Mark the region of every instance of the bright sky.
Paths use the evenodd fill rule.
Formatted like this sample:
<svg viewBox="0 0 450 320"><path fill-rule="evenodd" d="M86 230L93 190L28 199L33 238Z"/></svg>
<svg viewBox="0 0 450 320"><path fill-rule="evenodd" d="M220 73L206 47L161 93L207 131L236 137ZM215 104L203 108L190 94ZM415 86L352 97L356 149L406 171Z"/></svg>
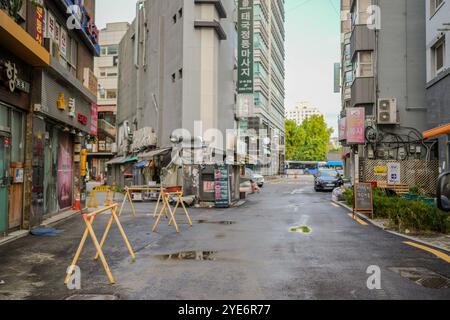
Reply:
<svg viewBox="0 0 450 320"><path fill-rule="evenodd" d="M340 54L339 50L340 44L340 0L285 0L286 18L286 110L294 107L297 102L308 101L319 108L325 114L328 125L335 129L335 136L337 136L337 119L340 109L340 94L333 94L334 80L333 73L334 63L340 61ZM135 15L135 0L97 0L96 17L98 28L104 28L108 22L132 21Z"/></svg>

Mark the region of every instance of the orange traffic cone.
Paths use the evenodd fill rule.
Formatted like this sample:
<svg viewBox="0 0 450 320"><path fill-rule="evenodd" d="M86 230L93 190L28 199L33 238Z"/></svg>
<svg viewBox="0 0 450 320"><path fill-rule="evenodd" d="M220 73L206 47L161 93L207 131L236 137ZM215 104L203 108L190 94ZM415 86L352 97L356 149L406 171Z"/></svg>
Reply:
<svg viewBox="0 0 450 320"><path fill-rule="evenodd" d="M76 193L75 198L73 209L74 210L78 211L82 211L81 205L81 201L80 196L81 195L77 194Z"/></svg>

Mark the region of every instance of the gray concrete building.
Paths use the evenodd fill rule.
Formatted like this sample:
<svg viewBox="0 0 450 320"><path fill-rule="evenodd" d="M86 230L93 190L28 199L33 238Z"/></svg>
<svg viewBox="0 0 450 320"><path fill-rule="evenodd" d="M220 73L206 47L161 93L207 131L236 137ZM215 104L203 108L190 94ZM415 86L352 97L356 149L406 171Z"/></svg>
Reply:
<svg viewBox="0 0 450 320"><path fill-rule="evenodd" d="M132 132L145 128L152 128L157 138L157 147L171 146L170 138L174 130L181 129L188 130L192 136L201 136L210 129L218 128L226 137L226 129L235 129L235 94L236 90L235 75L237 36L235 21L235 4L231 1L172 0L168 1L146 0L138 10L136 19L120 44L119 83L117 122L119 126L118 149L119 154L124 152L124 142L122 138L124 132ZM202 124L202 132L194 133L195 125L199 120Z"/></svg>
<svg viewBox="0 0 450 320"><path fill-rule="evenodd" d="M426 88L427 88L428 127L429 131L425 132L424 136L428 139L438 138L438 151L441 171L448 171L450 167L449 140L450 128L450 26L450 2L441 0L426 0L426 52L427 80Z"/></svg>
<svg viewBox="0 0 450 320"><path fill-rule="evenodd" d="M428 159L432 157L428 144L424 146L420 132L427 127L426 116L427 109L425 85L426 81L425 26L425 9L423 0L400 0L396 1L382 0L343 0L341 6L342 14L342 58L343 68L341 140L347 148L347 162L353 177L359 180L359 160L395 160ZM354 123L348 121L348 111L358 107L365 109L365 123L363 127L354 127ZM363 135L363 141L356 143L349 141L349 133Z"/></svg>

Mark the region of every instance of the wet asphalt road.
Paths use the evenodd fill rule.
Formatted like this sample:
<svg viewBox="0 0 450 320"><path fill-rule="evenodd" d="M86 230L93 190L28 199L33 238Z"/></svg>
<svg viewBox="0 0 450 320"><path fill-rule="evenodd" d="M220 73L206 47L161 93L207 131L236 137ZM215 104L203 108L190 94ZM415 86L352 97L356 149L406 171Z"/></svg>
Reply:
<svg viewBox="0 0 450 320"><path fill-rule="evenodd" d="M157 233L151 233L152 217L152 205L137 204L138 218L132 218L128 212L121 218L137 257L136 263L132 263L115 227L105 246L105 253L118 284L110 286L101 265L92 261L94 253L92 243L88 243L79 263L82 273L82 291L70 291L63 285L64 273L71 260L82 234L81 218L77 217L58 227L65 232L54 238L42 238L28 237L0 247L0 284L0 299L64 299L74 295L101 295L105 298L132 299L380 299L450 299L450 289L436 289L426 288L394 272L395 268L420 268L450 278L450 265L431 254L404 244L405 239L395 236L369 225L365 226L351 219L345 209L332 205L330 193L314 193L310 178L302 181L280 181L269 183L260 194L250 196L249 201L241 207L227 210L190 209L194 224L193 229L186 225L181 214L178 218L182 232L177 234L166 224L162 224ZM369 290L366 283L369 276L366 271L372 264L381 268L381 290ZM292 233L288 229L296 226L308 226L312 232L308 234ZM104 228L107 217L101 217L96 224L97 229ZM177 253L195 251L195 256L183 255L186 259L179 259ZM202 256L204 260L188 259Z"/></svg>

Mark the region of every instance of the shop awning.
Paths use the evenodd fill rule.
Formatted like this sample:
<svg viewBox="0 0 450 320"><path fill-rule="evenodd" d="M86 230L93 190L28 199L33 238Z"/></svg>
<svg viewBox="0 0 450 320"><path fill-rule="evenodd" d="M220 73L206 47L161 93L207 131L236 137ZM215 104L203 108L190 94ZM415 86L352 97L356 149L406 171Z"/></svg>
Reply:
<svg viewBox="0 0 450 320"><path fill-rule="evenodd" d="M154 157L162 155L169 153L172 149L173 148L161 148L163 149L158 149L154 150L144 153L138 154L138 158L141 160L153 160Z"/></svg>
<svg viewBox="0 0 450 320"><path fill-rule="evenodd" d="M132 156L131 156L123 160L121 163L124 164L132 162L135 162L139 159L134 155Z"/></svg>
<svg viewBox="0 0 450 320"><path fill-rule="evenodd" d="M115 158L110 161L106 162L106 165L108 165L121 164L125 159L125 157L117 157Z"/></svg>
<svg viewBox="0 0 450 320"><path fill-rule="evenodd" d="M426 139L427 139L441 135L443 135L450 134L450 124L446 124L436 128L428 130L423 133L423 138Z"/></svg>
<svg viewBox="0 0 450 320"><path fill-rule="evenodd" d="M147 166L149 162L150 161L144 160L141 161L134 165L135 168L137 169L141 169Z"/></svg>
<svg viewBox="0 0 450 320"><path fill-rule="evenodd" d="M50 53L43 47L29 34L22 28L4 11L0 10L0 44L7 48L14 54L32 66L37 67L47 67L50 63Z"/></svg>

